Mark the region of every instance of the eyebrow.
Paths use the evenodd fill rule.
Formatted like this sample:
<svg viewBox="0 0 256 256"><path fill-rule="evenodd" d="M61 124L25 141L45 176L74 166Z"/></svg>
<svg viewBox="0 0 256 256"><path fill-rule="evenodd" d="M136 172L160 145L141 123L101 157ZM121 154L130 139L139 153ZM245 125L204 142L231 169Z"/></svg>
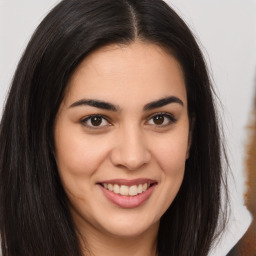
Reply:
<svg viewBox="0 0 256 256"><path fill-rule="evenodd" d="M82 99L78 101L77 101L70 105L70 107L74 107L81 106L85 105L94 107L102 109L109 110L116 112L120 110L120 107L117 105L116 105L102 101L98 100L90 99Z"/></svg>
<svg viewBox="0 0 256 256"><path fill-rule="evenodd" d="M162 107L169 104L173 103L177 103L181 105L182 106L184 106L184 104L182 100L174 96L170 96L172 97L168 97L157 100L152 102L145 105L143 109L144 111L151 110L157 108Z"/></svg>
<svg viewBox="0 0 256 256"><path fill-rule="evenodd" d="M95 107L101 109L113 111L116 112L121 110L120 106L110 103L98 100L92 99L82 99L73 103L68 107L71 108L79 106L90 106ZM177 103L183 106L184 106L184 104L181 99L178 98L174 96L172 96L170 97L162 98L158 100L151 102L147 104L143 107L143 110L146 111L161 107L173 103Z"/></svg>

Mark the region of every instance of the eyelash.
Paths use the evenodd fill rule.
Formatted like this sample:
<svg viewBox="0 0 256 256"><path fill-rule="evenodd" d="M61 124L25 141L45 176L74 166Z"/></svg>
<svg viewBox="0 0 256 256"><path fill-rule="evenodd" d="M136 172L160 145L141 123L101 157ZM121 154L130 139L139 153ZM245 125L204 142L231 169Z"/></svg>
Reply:
<svg viewBox="0 0 256 256"><path fill-rule="evenodd" d="M158 128L164 128L173 124L177 122L177 120L172 114L164 112L158 112L160 113L156 113L152 115L149 117L147 122L148 122L154 118L154 117L158 117L162 116L160 117L166 118L168 119L167 124L161 124L159 125L155 124L151 124L157 127Z"/></svg>
<svg viewBox="0 0 256 256"><path fill-rule="evenodd" d="M90 115L80 121L82 125L88 128L93 129L99 129L106 126L111 126L111 123L107 117L103 115L99 114L93 114L95 115ZM92 122L93 117L94 118L101 118L102 121L107 122L107 125L95 126L91 124L92 125L88 125L87 122Z"/></svg>
<svg viewBox="0 0 256 256"><path fill-rule="evenodd" d="M103 127L110 126L112 125L110 121L106 116L99 114L93 114L95 115L90 115L80 121L82 125L88 128L93 129L100 129ZM154 126L155 126L158 128L163 128L171 125L177 122L177 120L172 114L164 112L160 112L152 115L147 119L147 123L149 123L149 121L156 117L162 117L164 118L164 122L166 122L166 118L168 119L166 124L148 124ZM95 118L100 118L100 122L99 126L93 125L92 125L92 119ZM102 122L107 122L107 124L102 125L101 126ZM86 123L89 122L91 123L91 124Z"/></svg>

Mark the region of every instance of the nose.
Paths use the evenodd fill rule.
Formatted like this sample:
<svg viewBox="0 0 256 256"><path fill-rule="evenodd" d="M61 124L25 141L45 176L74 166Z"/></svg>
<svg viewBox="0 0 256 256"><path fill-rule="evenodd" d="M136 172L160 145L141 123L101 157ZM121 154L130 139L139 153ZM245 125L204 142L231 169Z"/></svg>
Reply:
<svg viewBox="0 0 256 256"><path fill-rule="evenodd" d="M131 127L126 129L119 133L115 140L115 145L112 150L110 158L112 163L117 166L131 170L136 170L140 168L150 162L151 158L151 154L148 147L145 137L142 131L138 128Z"/></svg>

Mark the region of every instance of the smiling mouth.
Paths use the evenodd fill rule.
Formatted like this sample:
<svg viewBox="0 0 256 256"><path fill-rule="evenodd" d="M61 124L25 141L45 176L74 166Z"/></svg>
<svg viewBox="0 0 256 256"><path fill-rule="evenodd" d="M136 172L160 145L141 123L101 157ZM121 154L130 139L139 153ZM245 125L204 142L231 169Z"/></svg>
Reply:
<svg viewBox="0 0 256 256"><path fill-rule="evenodd" d="M147 182L139 184L128 186L130 185L119 184L111 183L107 183L103 182L105 183L100 183L101 186L110 191L118 195L126 196L130 196L133 197L143 193L153 186L156 185L156 182L150 183L151 182Z"/></svg>
<svg viewBox="0 0 256 256"><path fill-rule="evenodd" d="M156 180L149 179L145 178L141 178L139 179L128 180L124 179L116 179L101 181L97 183L101 189L106 198L111 202L119 207L124 208L133 208L138 207L144 204L150 197L158 183Z"/></svg>

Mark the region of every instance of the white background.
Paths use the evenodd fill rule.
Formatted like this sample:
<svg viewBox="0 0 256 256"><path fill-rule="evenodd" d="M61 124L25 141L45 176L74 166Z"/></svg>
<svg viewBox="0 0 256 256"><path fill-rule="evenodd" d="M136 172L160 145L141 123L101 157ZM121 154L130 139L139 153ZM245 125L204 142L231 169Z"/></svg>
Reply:
<svg viewBox="0 0 256 256"><path fill-rule="evenodd" d="M256 0L166 0L181 15L195 34L207 60L212 78L223 107L219 108L225 123L223 123L231 169L234 177L234 182L231 182L231 201L233 212L228 230L219 249L211 255L219 256L224 255L233 242L240 237L248 225L251 219L243 207L243 195L245 188L245 147L247 142L246 137L247 131L246 127L249 123L256 86ZM18 61L33 31L46 14L58 1L54 0L0 0L0 115L11 79ZM228 179L232 180L231 174Z"/></svg>

